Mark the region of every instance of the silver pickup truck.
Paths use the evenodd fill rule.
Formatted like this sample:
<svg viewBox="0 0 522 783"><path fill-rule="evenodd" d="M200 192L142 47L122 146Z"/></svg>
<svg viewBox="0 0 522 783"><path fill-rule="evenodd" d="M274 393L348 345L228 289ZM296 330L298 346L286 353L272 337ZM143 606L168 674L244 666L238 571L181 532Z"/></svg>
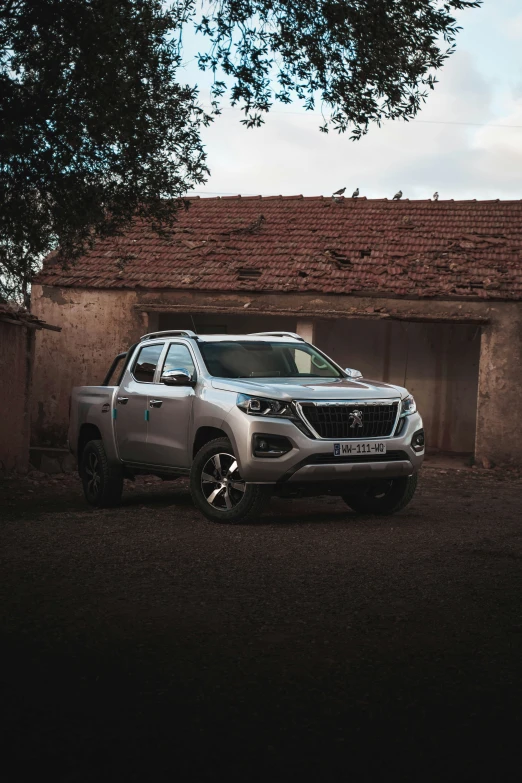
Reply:
<svg viewBox="0 0 522 783"><path fill-rule="evenodd" d="M400 510L412 499L424 453L424 428L413 397L402 387L364 379L357 370L344 370L322 352L293 333L281 332L240 335L197 335L189 330L150 333L115 359L102 386L77 387L72 391L69 437L70 448L76 456L87 502L97 507L115 505L120 501L124 479L147 473L168 479L189 475L193 501L206 517L215 522L236 522L257 516L270 496L294 497L332 494L340 497L358 513L390 514Z"/></svg>

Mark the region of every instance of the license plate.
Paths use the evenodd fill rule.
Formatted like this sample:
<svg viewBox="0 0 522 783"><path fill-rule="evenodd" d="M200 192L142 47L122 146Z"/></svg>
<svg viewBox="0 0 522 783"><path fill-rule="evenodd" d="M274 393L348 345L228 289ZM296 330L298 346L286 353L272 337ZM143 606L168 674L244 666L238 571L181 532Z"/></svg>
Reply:
<svg viewBox="0 0 522 783"><path fill-rule="evenodd" d="M338 443L334 443L334 456L353 456L370 454L385 454L387 450L387 446L386 442L378 441L369 441L371 442Z"/></svg>

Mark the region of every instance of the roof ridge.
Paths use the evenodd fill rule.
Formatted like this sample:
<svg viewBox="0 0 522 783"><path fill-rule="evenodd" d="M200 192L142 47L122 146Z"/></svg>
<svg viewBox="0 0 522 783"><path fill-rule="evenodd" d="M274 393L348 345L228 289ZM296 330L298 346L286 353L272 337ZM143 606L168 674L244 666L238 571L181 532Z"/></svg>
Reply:
<svg viewBox="0 0 522 783"><path fill-rule="evenodd" d="M84 288L242 292L258 291L342 294L379 290L385 295L522 301L522 200L508 201L445 200L436 202L428 199L396 201L386 198L380 199L322 196L234 196L226 198L193 198L190 209L181 211L171 234L159 235L145 219L137 218L123 236L101 240L66 271L54 255L47 258L35 283ZM259 275L243 275L244 268L259 270Z"/></svg>
<svg viewBox="0 0 522 783"><path fill-rule="evenodd" d="M504 204L520 204L522 199L443 199L439 198L436 202L429 198L423 199L417 199L403 198L399 200L390 199L386 197L380 198L372 198L364 196L355 197L357 198L341 196L336 198L335 201L358 202L386 202L395 204L408 203L440 203L467 204L471 203L484 204L491 204L495 203ZM299 200L308 201L331 200L332 196L319 195L315 196L305 196L301 194L291 195L252 195L244 196L240 194L234 195L211 196L187 194L184 198L189 200L212 201L226 200L227 201L240 199L245 201L252 200Z"/></svg>

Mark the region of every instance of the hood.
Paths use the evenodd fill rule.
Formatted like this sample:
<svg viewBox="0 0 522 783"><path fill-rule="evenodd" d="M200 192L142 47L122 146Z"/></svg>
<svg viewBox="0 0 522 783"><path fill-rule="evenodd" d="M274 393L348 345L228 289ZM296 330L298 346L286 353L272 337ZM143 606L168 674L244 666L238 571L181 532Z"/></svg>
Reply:
<svg viewBox="0 0 522 783"><path fill-rule="evenodd" d="M409 393L404 388L380 382L363 379L358 380L319 378L268 378L262 382L254 379L221 379L213 378L212 383L213 388L256 396L286 400L299 399L303 400L368 399L376 398L384 399L403 397Z"/></svg>

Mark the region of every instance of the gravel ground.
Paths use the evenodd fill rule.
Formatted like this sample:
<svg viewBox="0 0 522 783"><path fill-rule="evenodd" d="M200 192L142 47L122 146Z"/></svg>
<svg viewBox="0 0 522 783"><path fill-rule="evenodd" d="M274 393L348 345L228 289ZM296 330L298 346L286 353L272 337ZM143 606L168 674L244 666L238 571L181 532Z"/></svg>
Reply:
<svg viewBox="0 0 522 783"><path fill-rule="evenodd" d="M185 483L142 483L126 491L122 508L92 512L85 507L76 478L0 481L1 702L4 713L3 778L8 781L34 780L34 771L55 781L289 781L306 779L373 781L519 781L522 681L522 480L493 471L425 469L415 501L396 518L356 517L338 500L277 501L258 523L240 526L215 526L194 512Z"/></svg>

